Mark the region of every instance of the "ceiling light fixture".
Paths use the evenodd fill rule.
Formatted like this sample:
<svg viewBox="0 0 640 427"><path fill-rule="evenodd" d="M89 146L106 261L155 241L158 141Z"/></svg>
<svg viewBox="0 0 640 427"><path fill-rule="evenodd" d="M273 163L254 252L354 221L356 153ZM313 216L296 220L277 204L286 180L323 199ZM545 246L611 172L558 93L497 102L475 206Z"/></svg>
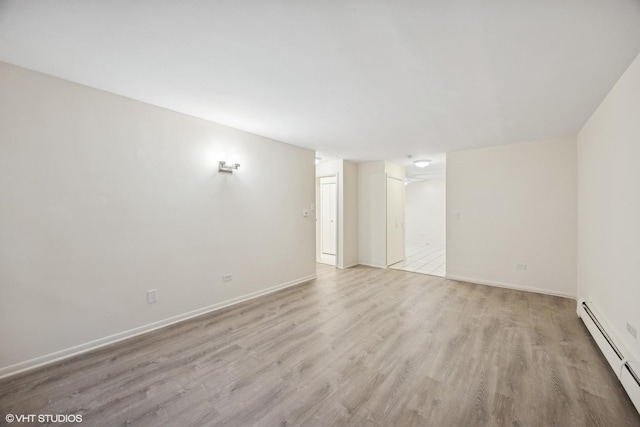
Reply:
<svg viewBox="0 0 640 427"><path fill-rule="evenodd" d="M427 167L431 162L431 160L428 160L424 159L422 160L417 160L413 161L414 165L421 168Z"/></svg>

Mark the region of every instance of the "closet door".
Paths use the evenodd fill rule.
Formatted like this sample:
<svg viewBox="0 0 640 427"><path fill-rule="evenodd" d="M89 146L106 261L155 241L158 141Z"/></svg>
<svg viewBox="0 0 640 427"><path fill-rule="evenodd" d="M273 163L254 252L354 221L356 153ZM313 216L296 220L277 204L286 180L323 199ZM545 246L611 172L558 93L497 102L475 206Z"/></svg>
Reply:
<svg viewBox="0 0 640 427"><path fill-rule="evenodd" d="M405 212L405 199L404 195L405 189L404 182L398 178L387 177L387 248L387 265L391 265L404 260L405 240L404 222Z"/></svg>
<svg viewBox="0 0 640 427"><path fill-rule="evenodd" d="M321 178L320 184L321 190L320 194L321 212L321 253L329 255L336 255L337 225L337 184L335 176L326 178Z"/></svg>

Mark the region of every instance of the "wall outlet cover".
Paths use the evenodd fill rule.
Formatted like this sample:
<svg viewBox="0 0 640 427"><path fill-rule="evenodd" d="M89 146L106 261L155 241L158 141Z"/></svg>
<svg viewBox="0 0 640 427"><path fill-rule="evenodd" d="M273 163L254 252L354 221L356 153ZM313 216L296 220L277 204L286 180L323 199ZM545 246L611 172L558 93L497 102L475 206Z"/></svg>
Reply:
<svg viewBox="0 0 640 427"><path fill-rule="evenodd" d="M147 302L150 303L156 303L157 301L157 289L147 290Z"/></svg>

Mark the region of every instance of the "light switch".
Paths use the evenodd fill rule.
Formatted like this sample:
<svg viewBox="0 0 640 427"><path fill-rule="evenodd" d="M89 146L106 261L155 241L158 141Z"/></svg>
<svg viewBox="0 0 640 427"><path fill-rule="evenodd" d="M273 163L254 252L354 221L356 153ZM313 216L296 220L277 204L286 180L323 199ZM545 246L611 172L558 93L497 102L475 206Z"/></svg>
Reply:
<svg viewBox="0 0 640 427"><path fill-rule="evenodd" d="M156 303L157 301L157 289L147 290L147 302L150 303Z"/></svg>

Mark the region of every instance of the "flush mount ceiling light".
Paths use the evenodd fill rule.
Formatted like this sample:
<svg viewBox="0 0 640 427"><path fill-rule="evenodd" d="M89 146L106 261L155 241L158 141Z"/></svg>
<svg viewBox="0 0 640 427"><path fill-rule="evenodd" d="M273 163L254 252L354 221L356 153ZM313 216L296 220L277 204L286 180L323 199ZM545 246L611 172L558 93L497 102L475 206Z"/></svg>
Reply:
<svg viewBox="0 0 640 427"><path fill-rule="evenodd" d="M316 165L319 164L322 159L321 157L315 157L315 163Z"/></svg>
<svg viewBox="0 0 640 427"><path fill-rule="evenodd" d="M422 168L427 167L431 162L431 160L423 159L421 160L414 160L413 162L415 166Z"/></svg>

